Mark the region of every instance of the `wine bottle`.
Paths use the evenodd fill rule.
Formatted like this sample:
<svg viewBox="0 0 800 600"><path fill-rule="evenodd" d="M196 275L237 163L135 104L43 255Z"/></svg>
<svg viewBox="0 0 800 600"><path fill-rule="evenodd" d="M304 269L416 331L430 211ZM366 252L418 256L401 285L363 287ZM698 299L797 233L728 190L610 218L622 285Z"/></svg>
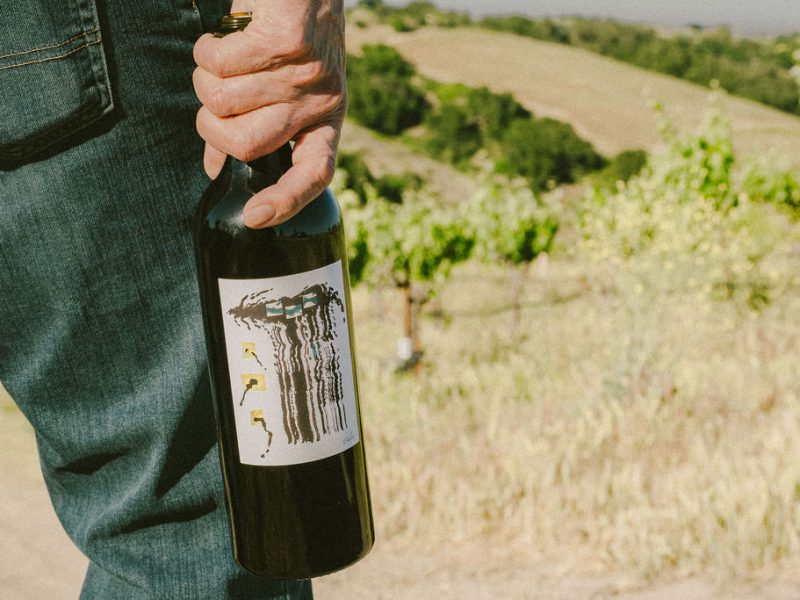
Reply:
<svg viewBox="0 0 800 600"><path fill-rule="evenodd" d="M220 175L209 185L196 211L194 234L195 251L226 498L235 560L247 570L270 578L295 579L314 577L343 568L365 556L375 542L356 380L347 262L341 214L337 201L328 189L287 222L263 229L250 229L243 224L243 206L255 193L274 183L292 166L290 144L249 164L228 156ZM244 28L250 19L241 13L222 17L217 36Z"/></svg>

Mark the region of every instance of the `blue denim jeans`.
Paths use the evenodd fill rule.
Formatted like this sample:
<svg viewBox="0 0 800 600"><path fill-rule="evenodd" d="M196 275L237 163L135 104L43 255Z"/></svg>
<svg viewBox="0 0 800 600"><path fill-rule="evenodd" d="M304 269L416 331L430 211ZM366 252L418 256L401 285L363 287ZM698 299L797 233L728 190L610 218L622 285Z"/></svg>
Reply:
<svg viewBox="0 0 800 600"><path fill-rule="evenodd" d="M86 0L30 0L4 5L0 18L0 377L35 429L44 477L58 515L71 538L91 560L81 596L84 600L311 599L310 582L269 581L244 572L232 559L212 410L191 242L192 212L208 181L202 169L202 143L194 131L194 115L198 107L191 85L193 43L229 6L229 0L129 0L121 2Z"/></svg>

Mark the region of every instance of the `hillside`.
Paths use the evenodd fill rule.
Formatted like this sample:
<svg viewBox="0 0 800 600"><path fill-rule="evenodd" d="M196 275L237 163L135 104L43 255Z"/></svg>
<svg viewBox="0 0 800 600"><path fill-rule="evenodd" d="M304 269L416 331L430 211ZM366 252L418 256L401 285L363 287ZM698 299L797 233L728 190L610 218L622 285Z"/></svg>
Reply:
<svg viewBox="0 0 800 600"><path fill-rule="evenodd" d="M379 176L390 174L397 175L408 172L418 175L426 182L428 189L438 194L445 200L457 202L469 196L475 185L471 177L440 161L435 160L413 150L401 142L384 138L349 119L343 128L340 149L345 152L360 152L373 174Z"/></svg>
<svg viewBox="0 0 800 600"><path fill-rule="evenodd" d="M474 28L425 28L399 34L387 26L372 25L365 28L350 26L347 33L347 42L351 53L365 43L383 42L395 46L409 60L415 64L422 75L444 82L461 82L473 86L485 85L497 92L510 92L526 107L537 115L555 118L570 123L578 133L608 156L632 148L657 149L660 140L654 116L648 101L656 100L664 104L670 116L681 129L695 129L708 104L708 89L670 77L651 72L578 49L503 33L486 31ZM723 100L723 106L732 119L737 147L745 155L761 155L771 152L800 164L800 119L745 99L728 97Z"/></svg>

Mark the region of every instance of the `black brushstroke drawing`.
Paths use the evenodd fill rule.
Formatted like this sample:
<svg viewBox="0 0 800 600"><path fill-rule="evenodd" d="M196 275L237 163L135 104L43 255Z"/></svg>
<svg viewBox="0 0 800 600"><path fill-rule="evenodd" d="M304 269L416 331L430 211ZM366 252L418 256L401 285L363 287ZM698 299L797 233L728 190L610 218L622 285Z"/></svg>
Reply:
<svg viewBox="0 0 800 600"><path fill-rule="evenodd" d="M273 433L267 428L266 420L265 419L263 410L256 410L251 412L251 424L253 425L260 424L264 430L267 434L268 438L267 442L267 446L265 450L261 455L262 458L265 458L267 453L269 452L273 437Z"/></svg>
<svg viewBox="0 0 800 600"><path fill-rule="evenodd" d="M251 357L255 359L259 366L263 369L265 368L263 364L257 354L252 350L248 348L244 352L247 357Z"/></svg>
<svg viewBox="0 0 800 600"><path fill-rule="evenodd" d="M348 424L344 401L341 361L350 357L340 357L337 341L336 319L344 319L345 309L338 292L325 283L306 287L298 296L275 298L270 296L271 289L244 296L239 304L228 311L237 325L251 330L255 328L267 331L273 343L274 359L280 391L284 430L290 444L316 442L329 433L347 430Z"/></svg>
<svg viewBox="0 0 800 600"><path fill-rule="evenodd" d="M245 398L248 392L259 384L258 380L255 378L250 378L245 387L242 397L240 401L240 406L244 405Z"/></svg>

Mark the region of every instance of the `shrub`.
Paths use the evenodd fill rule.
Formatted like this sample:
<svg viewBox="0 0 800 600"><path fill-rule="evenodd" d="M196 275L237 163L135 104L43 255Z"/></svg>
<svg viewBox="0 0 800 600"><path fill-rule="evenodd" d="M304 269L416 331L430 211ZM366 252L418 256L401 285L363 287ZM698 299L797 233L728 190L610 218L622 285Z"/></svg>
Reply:
<svg viewBox="0 0 800 600"><path fill-rule="evenodd" d="M395 135L410 127L421 123L429 107L423 93L413 85L411 79L415 72L414 67L402 58L397 50L382 44L363 46L363 56L349 56L347 65L348 85L350 99L349 114L367 127L388 135Z"/></svg>
<svg viewBox="0 0 800 600"><path fill-rule="evenodd" d="M444 104L436 112L431 112L426 120L427 135L425 141L425 145L430 153L442 159L455 164L461 163L472 156L483 144L480 128L477 123L465 109L455 104Z"/></svg>
<svg viewBox="0 0 800 600"><path fill-rule="evenodd" d="M613 159L609 163L603 170L597 173L593 180L596 186L612 188L619 182L626 182L639 173L643 169L647 162L647 153L642 149L624 151L620 153Z"/></svg>
<svg viewBox="0 0 800 600"><path fill-rule="evenodd" d="M714 109L698 134L686 138L667 129L668 152L652 158L645 173L614 192L597 188L586 198L580 217L583 240L581 250L585 256L593 256L621 295L637 289L635 301L658 304L677 293L712 310L712 301L730 301L745 312L762 310L781 294L792 279L793 269L785 260L788 254L785 243L786 218L773 208L753 202L745 186L749 185L785 202L787 197L779 193L787 181L777 177L743 178L735 166L729 123Z"/></svg>
<svg viewBox="0 0 800 600"><path fill-rule="evenodd" d="M469 90L467 98L467 111L477 122L486 136L495 139L501 139L508 126L516 119L523 119L532 117L531 113L518 103L510 93L497 94L492 92L486 87Z"/></svg>
<svg viewBox="0 0 800 600"><path fill-rule="evenodd" d="M605 161L588 142L578 137L570 125L548 118L536 120L517 119L513 121L503 137L503 148L506 158L502 166L503 170L521 175L528 179L534 189L542 189L548 186L549 182L560 183L574 182L582 175L603 166Z"/></svg>
<svg viewBox="0 0 800 600"><path fill-rule="evenodd" d="M366 164L361 153L355 152L351 153L340 151L338 154L338 171L342 174L341 187L352 190L356 195L361 204L366 203L368 196L367 186L374 186L374 178Z"/></svg>

